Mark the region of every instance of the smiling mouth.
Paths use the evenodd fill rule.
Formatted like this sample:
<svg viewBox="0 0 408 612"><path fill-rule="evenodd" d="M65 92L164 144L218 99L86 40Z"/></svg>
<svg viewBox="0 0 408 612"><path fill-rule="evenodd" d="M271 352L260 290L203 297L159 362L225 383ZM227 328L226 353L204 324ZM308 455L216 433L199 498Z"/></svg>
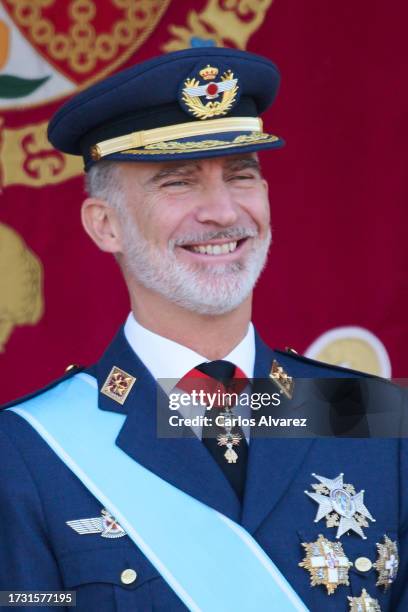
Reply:
<svg viewBox="0 0 408 612"><path fill-rule="evenodd" d="M244 238L239 240L221 243L213 243L194 245L183 245L182 249L183 248L188 251L202 255L208 255L212 256L227 255L239 249L242 244L248 239Z"/></svg>

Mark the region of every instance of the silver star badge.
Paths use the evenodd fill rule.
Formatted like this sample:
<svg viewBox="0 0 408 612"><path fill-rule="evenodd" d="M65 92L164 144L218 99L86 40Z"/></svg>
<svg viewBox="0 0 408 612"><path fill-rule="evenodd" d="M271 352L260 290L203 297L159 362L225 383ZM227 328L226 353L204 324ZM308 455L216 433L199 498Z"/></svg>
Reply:
<svg viewBox="0 0 408 612"><path fill-rule="evenodd" d="M102 537L107 538L117 538L125 536L127 534L120 525L116 521L112 515L103 508L101 512L102 517L98 517L68 521L65 523L80 535L89 534L101 534Z"/></svg>
<svg viewBox="0 0 408 612"><path fill-rule="evenodd" d="M364 504L364 489L357 493L352 485L343 483L343 472L333 480L313 473L312 475L318 480L320 484L313 484L312 487L316 492L312 492L304 491L308 496L319 504L315 520L316 523L326 516L326 523L327 527L338 527L336 537L337 539L350 530L355 532L364 539L367 539L361 527L368 527L369 525L366 518L375 523L375 520L367 509Z"/></svg>

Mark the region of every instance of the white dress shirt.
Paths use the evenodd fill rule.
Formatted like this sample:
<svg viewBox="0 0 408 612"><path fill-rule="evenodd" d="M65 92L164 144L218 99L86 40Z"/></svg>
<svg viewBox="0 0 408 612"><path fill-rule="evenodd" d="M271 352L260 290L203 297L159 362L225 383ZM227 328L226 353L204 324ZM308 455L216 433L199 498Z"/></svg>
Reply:
<svg viewBox="0 0 408 612"><path fill-rule="evenodd" d="M138 323L132 313L130 313L124 327L125 336L132 349L138 356L155 379L159 379L161 385L167 392L171 389L166 385L166 380L173 379L171 387L197 365L210 361L208 359L185 346L157 334L147 329ZM255 336L253 324L249 323L248 330L241 342L228 354L221 358L231 362L242 370L248 379L252 379L254 375L255 355ZM247 419L250 415L250 407L238 404L234 408L233 413ZM186 417L191 415L188 407L180 407L179 411ZM201 426L191 428L196 435L201 438ZM249 427L243 427L244 434L249 440ZM202 410L204 415L205 406Z"/></svg>

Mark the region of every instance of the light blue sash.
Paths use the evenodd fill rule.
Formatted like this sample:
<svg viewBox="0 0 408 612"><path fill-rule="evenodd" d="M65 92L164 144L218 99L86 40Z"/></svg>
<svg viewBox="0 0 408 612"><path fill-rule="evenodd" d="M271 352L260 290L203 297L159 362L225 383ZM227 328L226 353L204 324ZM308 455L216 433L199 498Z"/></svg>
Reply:
<svg viewBox="0 0 408 612"><path fill-rule="evenodd" d="M281 573L250 534L238 524L166 482L134 461L114 443L126 416L97 409L98 393L96 380L83 372L63 382L46 393L10 409L28 421L66 465L113 516L190 610L209 612L249 612L253 610L288 612L300 611L307 612L307 608Z"/></svg>

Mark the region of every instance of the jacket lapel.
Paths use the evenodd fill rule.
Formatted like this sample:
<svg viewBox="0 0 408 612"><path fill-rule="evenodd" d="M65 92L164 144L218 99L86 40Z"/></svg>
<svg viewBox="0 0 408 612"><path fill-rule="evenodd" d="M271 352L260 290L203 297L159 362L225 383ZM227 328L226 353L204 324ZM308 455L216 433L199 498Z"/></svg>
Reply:
<svg viewBox="0 0 408 612"><path fill-rule="evenodd" d="M242 518L242 524L249 532L254 533L263 521L273 510L283 496L295 477L314 440L304 438L290 439L266 437L251 436L249 451L247 476ZM266 346L258 335L256 335L256 357L254 377L254 392L262 386L262 392L275 393L278 389L275 383L268 378L273 360L279 361L279 355ZM293 400L283 400L282 406L287 406L289 412L288 416L294 416L294 410L303 403L304 394L297 392L296 381ZM297 374L287 370L288 374Z"/></svg>
<svg viewBox="0 0 408 612"><path fill-rule="evenodd" d="M240 506L238 499L226 478L204 446L196 437L158 437L157 432L157 395L161 390L147 369L128 344L122 328L101 359L89 372L97 378L99 393L99 408L126 414L126 419L116 439L116 444L125 452L141 465L179 489L221 512L234 520L239 520ZM100 392L113 366L117 366L137 379L123 406ZM180 428L175 428L175 436L180 432Z"/></svg>

